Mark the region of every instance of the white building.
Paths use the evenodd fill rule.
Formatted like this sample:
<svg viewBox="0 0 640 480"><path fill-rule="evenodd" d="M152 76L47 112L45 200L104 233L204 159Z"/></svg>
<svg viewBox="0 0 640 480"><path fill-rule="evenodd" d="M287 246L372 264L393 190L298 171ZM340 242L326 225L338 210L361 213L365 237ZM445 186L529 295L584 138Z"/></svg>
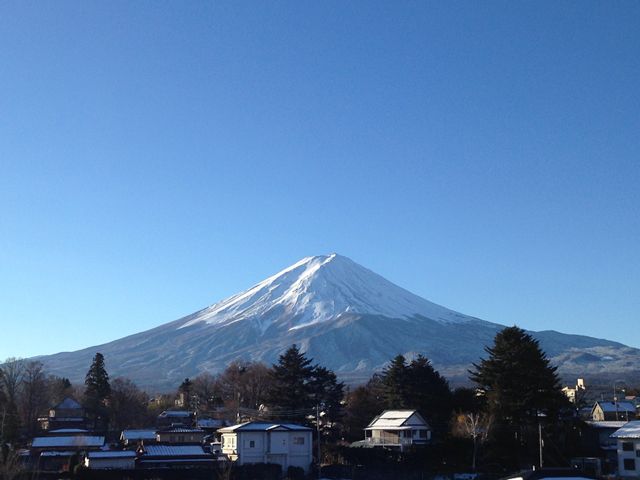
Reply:
<svg viewBox="0 0 640 480"><path fill-rule="evenodd" d="M640 474L640 421L630 421L622 427L614 432L610 437L617 440L618 476L621 477L633 477L638 478Z"/></svg>
<svg viewBox="0 0 640 480"><path fill-rule="evenodd" d="M365 443L373 446L390 447L403 449L408 446L415 445L424 445L431 440L431 427L416 410L387 410L382 413L373 419L371 423L365 429Z"/></svg>
<svg viewBox="0 0 640 480"><path fill-rule="evenodd" d="M313 460L312 445L312 429L303 426L292 424L282 424L262 422L248 422L217 430L222 434L222 453L228 456L233 461L241 465L251 463L275 463L281 465L284 472L291 466L300 467L307 473Z"/></svg>

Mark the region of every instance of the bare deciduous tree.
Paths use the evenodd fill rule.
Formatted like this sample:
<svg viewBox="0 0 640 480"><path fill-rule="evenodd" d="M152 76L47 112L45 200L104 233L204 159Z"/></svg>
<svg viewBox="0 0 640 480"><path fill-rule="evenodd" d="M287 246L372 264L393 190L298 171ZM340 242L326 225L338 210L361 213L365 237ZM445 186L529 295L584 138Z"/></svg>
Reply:
<svg viewBox="0 0 640 480"><path fill-rule="evenodd" d="M20 399L18 407L22 417L23 425L26 427L28 435L33 436L37 427L37 419L39 414L45 411L48 405L48 395L47 382L44 371L44 367L42 363L38 361L29 361L25 365L22 383L19 396Z"/></svg>
<svg viewBox="0 0 640 480"><path fill-rule="evenodd" d="M219 400L219 393L217 390L217 378L213 375L207 372L200 374L192 380L192 395L197 397L197 406L199 410L206 412L212 410L215 406L217 400Z"/></svg>
<svg viewBox="0 0 640 480"><path fill-rule="evenodd" d="M266 393L270 385L269 370L264 364L256 362L233 361L218 378L218 390L227 407L232 408L242 407L257 410L264 401Z"/></svg>
<svg viewBox="0 0 640 480"><path fill-rule="evenodd" d="M467 438L471 438L473 442L472 469L476 471L476 465L478 449L481 444L485 442L488 437L493 421L493 417L489 415L477 413L458 413L454 418L452 433L456 436Z"/></svg>
<svg viewBox="0 0 640 480"><path fill-rule="evenodd" d="M153 421L153 415L149 412L148 407L149 398L145 391L140 390L134 382L126 378L118 377L111 382L111 389L109 409L110 413L111 427L116 430L121 430L127 428L138 428L143 427L149 424Z"/></svg>
<svg viewBox="0 0 640 480"><path fill-rule="evenodd" d="M0 379L1 385L7 401L17 404L19 390L23 377L25 369L25 361L22 359L11 357L6 359L1 368Z"/></svg>

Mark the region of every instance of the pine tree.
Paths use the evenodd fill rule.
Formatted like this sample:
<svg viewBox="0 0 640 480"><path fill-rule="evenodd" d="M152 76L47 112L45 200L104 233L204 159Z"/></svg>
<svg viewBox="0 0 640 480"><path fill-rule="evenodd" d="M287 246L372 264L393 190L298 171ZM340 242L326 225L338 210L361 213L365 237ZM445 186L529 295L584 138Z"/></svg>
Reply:
<svg viewBox="0 0 640 480"><path fill-rule="evenodd" d="M343 414L342 404L341 403L344 397L344 384L337 381L336 373L324 367L316 365L313 369L311 377L308 384L311 391L311 400L317 407L321 413L320 427L324 436L334 438L337 434L336 424Z"/></svg>
<svg viewBox="0 0 640 480"><path fill-rule="evenodd" d="M306 358L296 345L292 345L284 354L279 357L278 363L273 365L270 374L272 383L267 395L267 404L272 410L274 414L279 414L294 421L303 422L312 409L314 405L310 383L314 368L311 364L312 360Z"/></svg>
<svg viewBox="0 0 640 480"><path fill-rule="evenodd" d="M452 397L447 380L436 371L426 357L419 355L408 364L404 356L398 354L383 372L380 378L382 387L382 393L386 409L415 409L427 420L436 432L444 432L448 426L452 403Z"/></svg>
<svg viewBox="0 0 640 480"><path fill-rule="evenodd" d="M435 432L441 433L447 430L452 410L452 394L447 381L439 372L434 369L430 361L421 354L415 359L411 361L407 368L407 379L406 396L411 408L417 409L421 414L428 421Z"/></svg>
<svg viewBox="0 0 640 480"><path fill-rule="evenodd" d="M546 435L551 435L557 424L560 410L566 405L566 400L560 389L560 382L556 371L556 367L552 366L536 340L523 330L515 326L503 329L495 337L493 346L485 348L489 356L483 360L470 371L470 378L484 394L487 414L494 419L495 425L493 432L493 460L515 467L535 463L539 446L537 426L539 422L549 427L544 429Z"/></svg>
<svg viewBox="0 0 640 480"><path fill-rule="evenodd" d="M386 407L389 409L414 408L408 398L408 370L405 357L402 355L397 355L383 371L381 376L382 394Z"/></svg>
<svg viewBox="0 0 640 480"><path fill-rule="evenodd" d="M495 418L510 424L520 424L526 420L536 419L538 414L553 415L565 404L560 389L560 381L556 372L556 367L552 366L536 340L523 330L515 326L506 328L496 335L493 346L485 349L489 356L478 364L474 364L474 370L470 372L470 378L484 392L490 413L494 414Z"/></svg>
<svg viewBox="0 0 640 480"><path fill-rule="evenodd" d="M100 353L96 353L92 363L86 375L85 380L84 406L88 414L94 419L94 429L100 425L105 428L107 424L107 401L111 391L109 381L109 377L106 371L104 363L104 356Z"/></svg>

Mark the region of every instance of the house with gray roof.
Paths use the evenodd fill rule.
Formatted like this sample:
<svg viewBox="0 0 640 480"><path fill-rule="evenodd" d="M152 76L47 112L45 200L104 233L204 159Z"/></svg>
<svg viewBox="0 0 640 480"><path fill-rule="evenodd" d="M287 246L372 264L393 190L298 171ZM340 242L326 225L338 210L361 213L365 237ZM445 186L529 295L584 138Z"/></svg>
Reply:
<svg viewBox="0 0 640 480"><path fill-rule="evenodd" d="M158 443L185 444L193 443L198 444L202 442L205 435L205 431L198 428L176 427L171 427L169 428L161 429L156 432L156 439Z"/></svg>
<svg viewBox="0 0 640 480"><path fill-rule="evenodd" d="M136 446L141 443L148 444L152 444L157 442L156 433L156 429L126 429L121 432L120 439L121 444L127 447Z"/></svg>
<svg viewBox="0 0 640 480"><path fill-rule="evenodd" d="M95 470L134 470L137 456L136 451L126 450L121 451L113 450L111 451L106 451L88 452L84 458L84 467Z"/></svg>
<svg viewBox="0 0 640 480"><path fill-rule="evenodd" d="M363 446L395 448L403 450L407 447L414 445L426 445L431 439L432 429L423 417L415 410L385 410L379 415L375 417L365 429L365 439Z"/></svg>
<svg viewBox="0 0 640 480"><path fill-rule="evenodd" d="M312 429L301 425L286 423L260 422L255 421L239 424L219 429L222 439L221 450L229 459L241 465L255 463L275 463L280 465L285 472L289 466L302 468L307 474L313 461L312 440Z"/></svg>
<svg viewBox="0 0 640 480"><path fill-rule="evenodd" d="M76 429L86 429L87 425L87 421L85 411L81 404L71 397L66 397L58 404L50 408L48 416L39 418L40 425L43 430Z"/></svg>
<svg viewBox="0 0 640 480"><path fill-rule="evenodd" d="M212 468L217 462L215 456L208 452L205 452L201 445L151 445L149 446L141 446L137 449L138 459L137 464L139 468Z"/></svg>

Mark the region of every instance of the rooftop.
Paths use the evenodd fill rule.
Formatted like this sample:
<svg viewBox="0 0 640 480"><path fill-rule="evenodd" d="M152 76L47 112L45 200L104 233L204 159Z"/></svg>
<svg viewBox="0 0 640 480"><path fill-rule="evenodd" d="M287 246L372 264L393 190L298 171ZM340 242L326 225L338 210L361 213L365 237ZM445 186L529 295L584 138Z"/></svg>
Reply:
<svg viewBox="0 0 640 480"><path fill-rule="evenodd" d="M627 438L640 439L640 420L628 422L623 426L610 435L611 438Z"/></svg>
<svg viewBox="0 0 640 480"><path fill-rule="evenodd" d="M411 425L419 426L422 425L428 427L427 423L416 410L386 410L376 417L372 421L367 428L401 427ZM413 421L410 423L407 422L413 417Z"/></svg>
<svg viewBox="0 0 640 480"><path fill-rule="evenodd" d="M197 445L150 445L144 447L144 452L143 457L190 457L197 456L210 457L211 455L203 450L201 446Z"/></svg>
<svg viewBox="0 0 640 480"><path fill-rule="evenodd" d="M123 430L121 434L121 439L124 440L151 440L151 439L155 440L156 436L156 431L151 429L129 429L127 430Z"/></svg>
<svg viewBox="0 0 640 480"><path fill-rule="evenodd" d="M82 408L81 404L74 399L69 397L66 397L58 404L53 408L56 409L82 409Z"/></svg>
<svg viewBox="0 0 640 480"><path fill-rule="evenodd" d="M241 431L269 431L278 430L301 431L311 431L311 428L295 424L285 423L259 422L246 422L244 423L235 425L219 429L218 432L223 433L231 433Z"/></svg>
<svg viewBox="0 0 640 480"><path fill-rule="evenodd" d="M610 413L619 412L631 412L635 413L636 411L635 405L631 402L626 401L616 402L603 401L599 401L595 404L600 406L604 412Z"/></svg>
<svg viewBox="0 0 640 480"><path fill-rule="evenodd" d="M76 448L99 447L104 446L105 436L52 436L50 437L37 437L33 439L32 446L34 448L69 448L73 447Z"/></svg>
<svg viewBox="0 0 640 480"><path fill-rule="evenodd" d="M91 459L106 458L136 458L136 452L128 450L130 451L109 451L89 452L87 456Z"/></svg>

